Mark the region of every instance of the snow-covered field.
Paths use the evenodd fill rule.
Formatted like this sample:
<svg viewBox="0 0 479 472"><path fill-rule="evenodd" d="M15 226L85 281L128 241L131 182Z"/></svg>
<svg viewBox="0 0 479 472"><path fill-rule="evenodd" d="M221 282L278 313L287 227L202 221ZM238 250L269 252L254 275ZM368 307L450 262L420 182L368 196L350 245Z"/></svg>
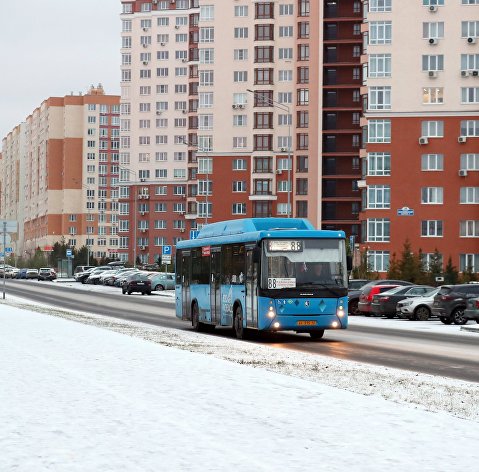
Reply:
<svg viewBox="0 0 479 472"><path fill-rule="evenodd" d="M469 383L298 353L211 336L110 319L92 314L75 313L32 304L24 300L8 297L0 305L0 370L2 378L0 392L0 471L180 471L300 471L316 469L335 471L443 471L475 470L479 456L474 445L479 439L478 385Z"/></svg>

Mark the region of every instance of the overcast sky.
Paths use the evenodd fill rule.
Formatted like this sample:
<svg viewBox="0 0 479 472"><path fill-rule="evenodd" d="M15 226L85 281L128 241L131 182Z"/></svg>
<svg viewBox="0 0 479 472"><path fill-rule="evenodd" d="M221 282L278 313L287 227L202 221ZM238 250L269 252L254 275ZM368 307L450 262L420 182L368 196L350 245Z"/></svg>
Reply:
<svg viewBox="0 0 479 472"><path fill-rule="evenodd" d="M72 90L76 95L81 90L84 94L91 84L102 83L107 94L120 94L120 22L121 0L15 0L2 2L2 9L0 17L0 42L2 49L2 65L0 73L0 140L4 137L48 97L68 95Z"/></svg>

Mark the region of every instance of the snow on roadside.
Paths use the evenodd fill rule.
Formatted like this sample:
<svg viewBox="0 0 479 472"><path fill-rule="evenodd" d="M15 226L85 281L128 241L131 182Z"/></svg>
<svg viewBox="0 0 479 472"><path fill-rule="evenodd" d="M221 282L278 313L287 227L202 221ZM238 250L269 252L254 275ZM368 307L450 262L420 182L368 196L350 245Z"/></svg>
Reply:
<svg viewBox="0 0 479 472"><path fill-rule="evenodd" d="M266 345L253 344L216 336L149 325L137 322L125 321L94 314L77 312L35 304L30 301L9 296L3 303L32 311L55 316L132 336L173 348L200 353L244 365L260 368L365 395L375 395L391 401L411 405L424 410L438 412L447 412L455 416L479 422L479 404L476 400L479 394L479 385L474 383L355 362L298 352L282 350Z"/></svg>

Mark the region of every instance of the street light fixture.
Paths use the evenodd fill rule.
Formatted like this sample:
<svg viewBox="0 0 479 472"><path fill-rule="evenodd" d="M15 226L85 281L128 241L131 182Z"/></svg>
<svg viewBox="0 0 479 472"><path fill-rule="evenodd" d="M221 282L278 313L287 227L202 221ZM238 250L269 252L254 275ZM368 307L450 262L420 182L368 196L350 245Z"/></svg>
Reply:
<svg viewBox="0 0 479 472"><path fill-rule="evenodd" d="M292 119L290 107L287 105L272 99L267 98L258 92L247 88L247 91L253 94L254 98L259 100L263 103L269 106L275 107L288 113L288 161L287 178L288 182L287 199L287 217L290 218L291 216L291 190L292 186L291 181L291 166L292 168L291 153L292 138L291 135L291 121Z"/></svg>
<svg viewBox="0 0 479 472"><path fill-rule="evenodd" d="M133 199L134 205L134 223L133 234L134 238L133 257L134 261L133 263L133 267L136 268L137 250L137 190L135 186L134 191L134 201ZM124 171L134 175L135 179L135 185L138 179L136 171L127 168L123 168L119 167L120 171ZM130 181L128 185L131 191L132 186Z"/></svg>

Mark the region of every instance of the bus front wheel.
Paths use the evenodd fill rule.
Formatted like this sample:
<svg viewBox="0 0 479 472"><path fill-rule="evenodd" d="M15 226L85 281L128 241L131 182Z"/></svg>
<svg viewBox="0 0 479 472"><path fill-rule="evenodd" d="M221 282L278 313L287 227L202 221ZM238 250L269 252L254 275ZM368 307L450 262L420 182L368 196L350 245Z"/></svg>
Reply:
<svg viewBox="0 0 479 472"><path fill-rule="evenodd" d="M203 325L199 321L199 311L198 304L194 303L192 307L192 315L191 319L192 321L192 326L195 331L202 331Z"/></svg>
<svg viewBox="0 0 479 472"><path fill-rule="evenodd" d="M245 337L245 330L243 326L243 312L241 306L237 306L235 310L233 323L233 327L235 334L238 339L244 339Z"/></svg>
<svg viewBox="0 0 479 472"><path fill-rule="evenodd" d="M317 340L322 338L324 334L324 330L318 330L316 331L312 331L309 333L311 338L314 340Z"/></svg>

